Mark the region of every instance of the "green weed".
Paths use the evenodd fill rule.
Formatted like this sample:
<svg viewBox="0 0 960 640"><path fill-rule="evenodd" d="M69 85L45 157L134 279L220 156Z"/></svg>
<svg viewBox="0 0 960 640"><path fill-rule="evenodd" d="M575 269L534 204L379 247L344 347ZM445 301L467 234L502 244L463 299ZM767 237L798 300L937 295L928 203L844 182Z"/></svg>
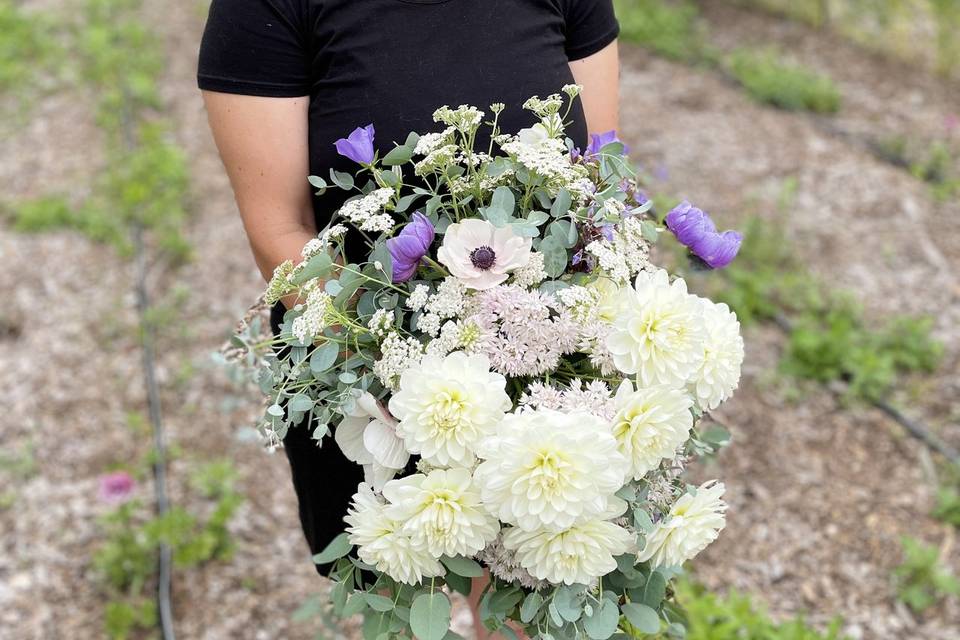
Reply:
<svg viewBox="0 0 960 640"><path fill-rule="evenodd" d="M58 72L58 62L63 59L63 52L58 35L58 26L49 13L34 11L30 13L11 0L0 0L0 92L16 96L19 103L27 102L33 93L40 88L39 84Z"/></svg>
<svg viewBox="0 0 960 640"><path fill-rule="evenodd" d="M742 85L749 95L759 102L773 105L786 110L803 110L818 113L833 113L839 110L841 102L840 92L829 77L810 70L795 63L786 62L773 50L757 51L742 49L730 55L725 63L730 74Z"/></svg>
<svg viewBox="0 0 960 640"><path fill-rule="evenodd" d="M960 583L940 561L938 549L910 537L903 537L902 542L904 557L903 561L893 572L898 598L913 610L920 613L934 606L947 597L960 594Z"/></svg>
<svg viewBox="0 0 960 640"><path fill-rule="evenodd" d="M834 620L823 634L810 626L800 617L781 623L774 622L764 610L753 602L749 596L733 591L722 597L684 579L676 584L676 601L682 611L687 640L840 640L840 619ZM661 640L679 637L669 631L656 637ZM638 634L633 637L644 638L649 636Z"/></svg>
<svg viewBox="0 0 960 640"><path fill-rule="evenodd" d="M645 47L666 58L690 62L700 60L705 55L705 47L702 29L699 22L699 12L695 5L685 0L674 2L662 0L615 0L615 8L620 25L622 39Z"/></svg>

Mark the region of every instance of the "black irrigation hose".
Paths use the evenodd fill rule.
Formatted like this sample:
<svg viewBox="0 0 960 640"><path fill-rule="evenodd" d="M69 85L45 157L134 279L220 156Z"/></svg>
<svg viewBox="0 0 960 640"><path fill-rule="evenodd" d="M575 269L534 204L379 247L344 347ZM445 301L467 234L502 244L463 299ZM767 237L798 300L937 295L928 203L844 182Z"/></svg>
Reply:
<svg viewBox="0 0 960 640"><path fill-rule="evenodd" d="M137 280L136 287L143 370L147 394L149 417L153 430L154 442L153 471L157 514L162 516L169 511L169 503L166 491L166 446L161 413L160 397L155 372L155 352L153 338L153 329L146 317L149 309L149 299L146 280L147 276L146 254L143 241L143 228L138 222L134 227L133 233L137 267ZM170 593L172 554L168 544L162 542L159 549L157 599L162 637L166 640L174 640L173 615Z"/></svg>
<svg viewBox="0 0 960 640"><path fill-rule="evenodd" d="M148 270L146 251L143 238L144 230L141 222L135 221L132 230L136 267L136 298L144 380L147 394L149 420L152 427L154 443L153 469L155 499L157 514L161 517L169 511L169 503L166 491L166 466L167 450L162 420L160 394L156 378L154 332L147 317L150 306L147 278ZM168 544L161 541L158 556L158 580L156 597L159 614L160 628L163 640L175 640L171 596L172 552ZM134 151L135 143L129 108L124 108L122 115L122 137L125 148L129 151ZM124 101L125 107L129 105L129 98Z"/></svg>
<svg viewBox="0 0 960 640"><path fill-rule="evenodd" d="M960 452L940 439L928 428L918 421L910 419L897 409L884 400L871 398L864 398L867 402L882 412L901 426L912 436L931 449L939 453L951 463L960 467ZM792 324L785 315L778 313L772 318L775 325L785 334L789 336L793 329ZM839 395L839 390L831 389L834 393Z"/></svg>

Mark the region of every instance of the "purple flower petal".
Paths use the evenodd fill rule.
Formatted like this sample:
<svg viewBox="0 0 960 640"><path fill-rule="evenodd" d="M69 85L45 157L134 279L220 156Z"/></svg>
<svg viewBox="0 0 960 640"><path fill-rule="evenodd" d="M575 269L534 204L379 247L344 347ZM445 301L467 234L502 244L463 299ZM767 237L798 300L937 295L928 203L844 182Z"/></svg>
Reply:
<svg viewBox="0 0 960 640"><path fill-rule="evenodd" d="M370 124L365 127L359 127L352 131L348 137L339 139L334 143L336 149L339 154L350 159L359 164L369 164L373 162L375 155L373 144L375 133L373 124Z"/></svg>
<svg viewBox="0 0 960 640"><path fill-rule="evenodd" d="M742 240L742 234L731 230L719 233L708 214L684 201L666 215L666 225L677 238L680 243L689 248L691 252L700 258L711 268L721 268L729 264L734 258L739 250Z"/></svg>
<svg viewBox="0 0 960 640"><path fill-rule="evenodd" d="M392 258L393 262L392 280L394 283L409 280L415 272L420 260L428 251L435 237L435 230L428 217L419 212L415 212L411 220L400 232L397 236L386 241L386 247Z"/></svg>
<svg viewBox="0 0 960 640"><path fill-rule="evenodd" d="M585 153L586 156L597 155L605 144L616 142L620 142L623 146L623 155L629 154L629 148L618 138L615 129L598 134L591 134L591 141Z"/></svg>

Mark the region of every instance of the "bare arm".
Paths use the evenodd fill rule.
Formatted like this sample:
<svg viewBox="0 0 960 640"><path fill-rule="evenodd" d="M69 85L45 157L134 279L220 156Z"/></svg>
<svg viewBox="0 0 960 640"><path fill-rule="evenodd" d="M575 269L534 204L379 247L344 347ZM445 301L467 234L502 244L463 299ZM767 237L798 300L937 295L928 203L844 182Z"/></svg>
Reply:
<svg viewBox="0 0 960 640"><path fill-rule="evenodd" d="M264 279L269 280L275 267L285 260L299 261L302 245L317 235L306 176L309 172L308 147L308 97L286 98L270 98L203 91L209 121L219 152L232 186L254 257Z"/></svg>
<svg viewBox="0 0 960 640"><path fill-rule="evenodd" d="M585 113L589 133L599 133L619 128L619 59L616 40L598 52L585 58L570 62L570 67L576 83L583 87L581 98Z"/></svg>

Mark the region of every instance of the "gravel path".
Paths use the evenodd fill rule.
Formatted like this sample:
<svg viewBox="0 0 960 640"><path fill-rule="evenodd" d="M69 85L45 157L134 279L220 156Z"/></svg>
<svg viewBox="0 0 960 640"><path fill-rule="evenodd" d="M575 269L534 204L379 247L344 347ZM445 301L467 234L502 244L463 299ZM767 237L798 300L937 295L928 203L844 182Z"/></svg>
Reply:
<svg viewBox="0 0 960 640"><path fill-rule="evenodd" d="M144 437L128 426L130 414L144 407L132 294L132 266L111 252L67 232L25 237L0 226L0 290L8 294L0 311L0 391L5 411L0 424L0 451L25 463L0 467L0 487L14 495L12 505L0 511L0 639L102 638L102 595L88 566L97 538L96 478L107 469L145 452ZM787 177L800 186L788 223L791 237L817 272L855 291L872 312L931 312L950 353L938 376L917 384L911 409L960 445L957 367L958 353L960 206L933 202L925 186L809 118L756 106L721 78L628 50L624 57L623 134L646 165L669 173L656 189L689 197L711 210L728 227L749 211L771 212ZM947 548L954 533L927 516L933 493L923 451L872 410L841 410L826 392L812 391L791 404L773 374L780 338L767 328L750 331L743 390L722 412L737 441L714 466L697 472L726 480L732 505L728 530L697 564L697 574L712 587L755 591L777 616L805 610L819 624L840 613L854 638L956 639L960 612L954 603L918 621L892 601L887 575L899 558L899 535L910 534ZM170 57L162 89L194 175L189 239L196 249L197 261L176 272L154 270L153 291L188 291L178 322L160 334L160 369L166 424L178 454L170 467L172 499L197 508L186 490L186 476L199 461L222 456L234 460L246 500L231 528L238 546L234 559L175 574L175 606L181 638L294 639L315 637L311 625L291 622L290 614L304 599L323 589L306 556L284 454L265 455L244 429L260 409L257 393L235 387L209 358L261 288L192 78L203 15L192 0L152 4L151 18L165 38ZM65 93L39 104L29 125L0 139L0 175L9 201L61 190L80 195L98 165L98 134L83 100ZM848 65L810 45L802 55L820 56L850 98L836 126L910 132L957 106L952 94L923 78L847 49ZM789 28L767 18L748 24L708 3L717 35L739 43L742 28L757 38L780 38ZM895 85L900 95L918 96L923 113L888 98Z"/></svg>

